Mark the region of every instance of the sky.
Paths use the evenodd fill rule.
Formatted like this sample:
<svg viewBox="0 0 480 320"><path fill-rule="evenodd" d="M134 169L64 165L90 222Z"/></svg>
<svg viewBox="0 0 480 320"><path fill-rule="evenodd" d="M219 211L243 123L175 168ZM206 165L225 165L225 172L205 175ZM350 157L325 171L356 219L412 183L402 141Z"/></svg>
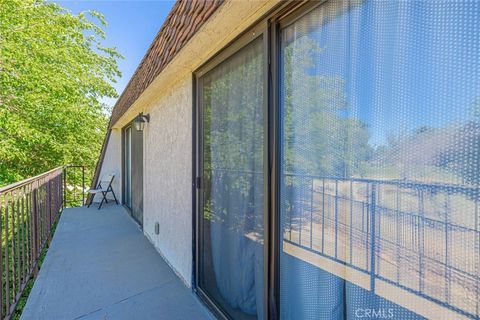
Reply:
<svg viewBox="0 0 480 320"><path fill-rule="evenodd" d="M320 74L341 75L346 81L346 95L350 108L349 115L357 117L367 124L372 137L370 142L376 146L386 144L388 135L414 130L420 126L439 127L468 119L468 110L475 98L480 96L477 78L478 72L478 59L474 56L478 50L480 36L480 24L476 23L478 18L478 11L460 2L449 6L437 5L432 1L420 4L415 2L391 2L387 5L382 1L369 1L364 5L338 17L311 35L324 50L313 68ZM76 13L90 9L102 12L107 22L105 46L115 46L125 59L119 61L119 67L123 75L114 86L120 96L173 5L174 1L155 0L147 1L124 0L94 1L90 0L76 1L52 0ZM346 29L348 20L356 26L353 30ZM112 107L116 99L104 99ZM408 29L396 30L400 25ZM459 16L463 17L461 25L458 21ZM454 105L456 112L449 112ZM441 20L430 17L442 16Z"/></svg>
<svg viewBox="0 0 480 320"><path fill-rule="evenodd" d="M106 39L104 45L110 47L116 47L118 52L124 56L118 63L122 76L114 86L120 96L153 40L171 9L175 1L154 0L148 1L123 0L111 1L84 1L54 1L63 7L69 9L75 14L87 10L95 10L103 14L108 25L105 30L106 34ZM112 108L117 99L107 99L102 100Z"/></svg>

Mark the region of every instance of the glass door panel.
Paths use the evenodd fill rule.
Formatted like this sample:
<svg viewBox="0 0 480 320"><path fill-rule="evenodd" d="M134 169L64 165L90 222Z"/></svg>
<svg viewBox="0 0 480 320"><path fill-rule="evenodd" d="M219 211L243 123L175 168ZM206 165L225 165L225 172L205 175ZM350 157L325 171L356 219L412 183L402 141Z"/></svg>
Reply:
<svg viewBox="0 0 480 320"><path fill-rule="evenodd" d="M143 131L138 131L135 129L131 129L130 142L131 140L130 153L130 175L129 179L130 183L130 193L129 197L130 201L130 212L133 218L138 222L140 226L143 226Z"/></svg>
<svg viewBox="0 0 480 320"><path fill-rule="evenodd" d="M280 67L281 105L281 175L280 195L282 243L280 262L280 310L282 319L355 319L359 318L404 319L438 318L451 319L479 318L480 235L479 230L480 132L480 1L386 1L367 0L363 1L329 1L281 29Z"/></svg>
<svg viewBox="0 0 480 320"><path fill-rule="evenodd" d="M263 163L264 123L264 52L263 39L259 37L200 78L201 106L202 167L201 171L203 182L201 192L200 242L199 259L199 288L227 314L234 319L262 319L263 311L263 269L264 185Z"/></svg>

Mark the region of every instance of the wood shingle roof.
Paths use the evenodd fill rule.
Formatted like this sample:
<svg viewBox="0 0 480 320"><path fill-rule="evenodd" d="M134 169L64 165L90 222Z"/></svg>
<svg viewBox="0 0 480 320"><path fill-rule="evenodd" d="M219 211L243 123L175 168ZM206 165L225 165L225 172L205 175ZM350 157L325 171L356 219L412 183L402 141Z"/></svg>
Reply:
<svg viewBox="0 0 480 320"><path fill-rule="evenodd" d="M101 153L95 169L94 176L92 180L92 189L96 186L106 151L112 127L140 96L200 28L223 2L225 0L177 0L139 65L113 108L107 132L102 147Z"/></svg>

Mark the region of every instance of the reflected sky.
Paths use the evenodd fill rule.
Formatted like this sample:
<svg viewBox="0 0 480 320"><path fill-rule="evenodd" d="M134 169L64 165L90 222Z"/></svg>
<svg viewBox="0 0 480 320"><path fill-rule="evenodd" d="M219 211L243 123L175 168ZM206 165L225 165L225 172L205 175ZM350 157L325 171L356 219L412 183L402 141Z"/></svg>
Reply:
<svg viewBox="0 0 480 320"><path fill-rule="evenodd" d="M371 1L367 0L360 5L353 6L321 27L309 33L309 37L317 41L322 49L311 72L323 75L341 76L345 81L346 98L350 107L343 115L359 118L368 125L370 136L369 143L373 146L386 145L388 136L404 134L416 130L422 126L437 128L465 122L472 118L472 110L476 99L480 99L480 1Z"/></svg>

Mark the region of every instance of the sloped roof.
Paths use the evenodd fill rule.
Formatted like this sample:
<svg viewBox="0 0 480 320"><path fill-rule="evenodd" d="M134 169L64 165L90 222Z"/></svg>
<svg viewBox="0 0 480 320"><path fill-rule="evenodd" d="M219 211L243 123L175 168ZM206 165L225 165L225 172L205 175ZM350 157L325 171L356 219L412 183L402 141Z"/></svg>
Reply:
<svg viewBox="0 0 480 320"><path fill-rule="evenodd" d="M224 0L178 0L173 7L162 26L123 92L117 101L113 109L109 127L113 126L128 109L161 72L165 67L175 56L211 15L221 4Z"/></svg>
<svg viewBox="0 0 480 320"><path fill-rule="evenodd" d="M225 0L177 0L139 65L113 108L107 132L102 147L101 153L95 169L94 176L92 182L92 188L96 186L101 167L104 159L112 127L140 96L200 28L223 2Z"/></svg>

